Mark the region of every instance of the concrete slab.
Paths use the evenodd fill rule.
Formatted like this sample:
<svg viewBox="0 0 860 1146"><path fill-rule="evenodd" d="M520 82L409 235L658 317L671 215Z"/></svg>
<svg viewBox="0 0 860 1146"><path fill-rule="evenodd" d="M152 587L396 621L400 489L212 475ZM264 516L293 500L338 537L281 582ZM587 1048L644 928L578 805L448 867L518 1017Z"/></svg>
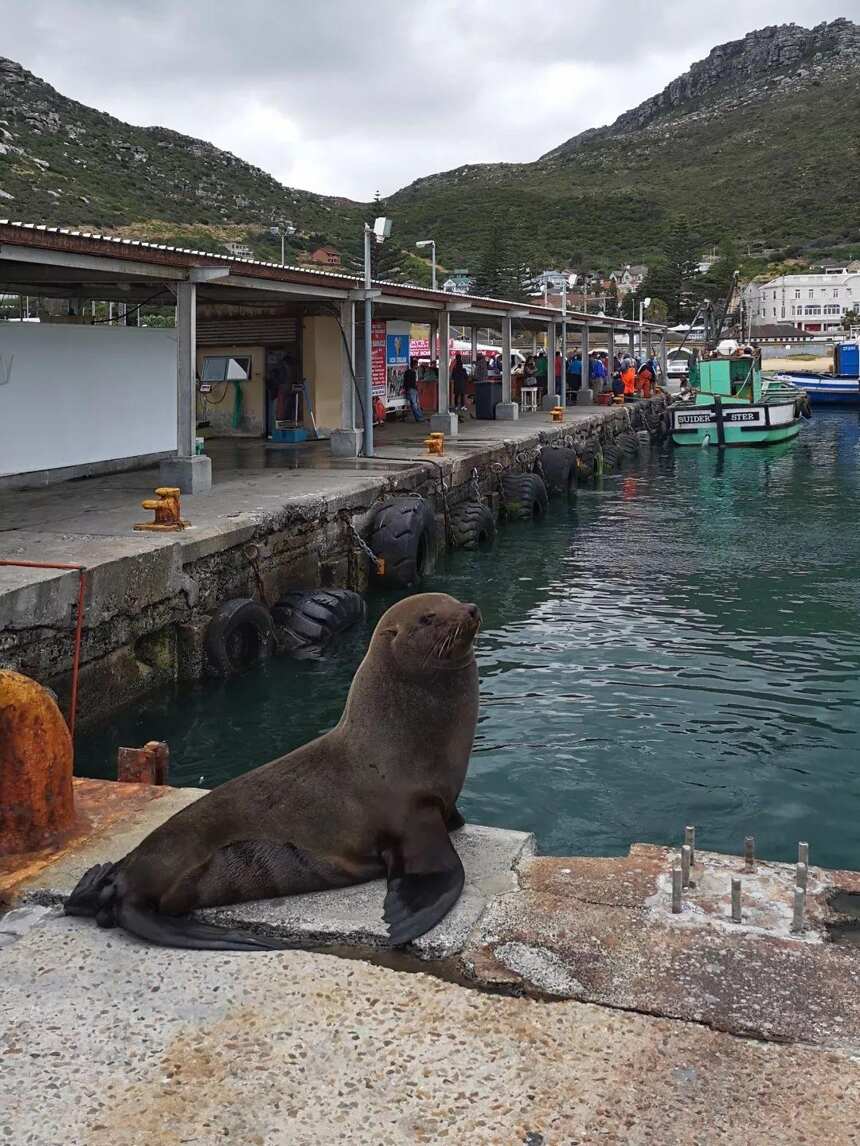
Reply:
<svg viewBox="0 0 860 1146"><path fill-rule="evenodd" d="M637 845L628 857L618 859L532 858L520 864L520 891L494 899L481 918L477 942L460 956L465 970L483 985L581 1000L703 1023L741 1035L784 1041L800 1041L860 1052L860 946L830 942L827 927L839 918L828 902L837 888L853 891L857 883L813 868L809 881L809 929L800 936L789 931L793 870L789 865L759 864L756 874L745 877L745 896L750 916L744 926L733 925L728 917L730 873L742 860L698 852L695 881L680 916L671 915L668 877L674 856L668 849Z"/></svg>
<svg viewBox="0 0 860 1146"><path fill-rule="evenodd" d="M386 884L381 880L340 890L215 908L200 913L200 917L228 926L240 926L281 935L300 946L329 945L377 946L383 943L388 932L381 916ZM463 949L491 897L516 889L515 864L534 852L534 837L528 833L468 825L451 836L466 870L466 888L456 906L438 926L411 946L413 953L424 959L445 959ZM180 789L161 789L162 798L131 807L130 814L58 855L56 861L35 871L32 876L16 882L15 901L23 905L62 903L89 866L121 858L166 819L206 793L201 789Z"/></svg>
<svg viewBox="0 0 860 1146"><path fill-rule="evenodd" d="M302 946L325 945L377 946L385 941L387 930L382 915L386 887L383 880L330 892L311 894L212 909L199 913L201 917L226 926L250 926L279 934ZM407 948L421 959L447 959L463 949L488 904L495 896L512 892L516 887L515 864L534 852L534 837L528 833L472 825L468 825L451 836L464 867L467 881L458 903L434 929Z"/></svg>
<svg viewBox="0 0 860 1146"><path fill-rule="evenodd" d="M846 1054L738 1039L703 1027L571 1002L554 1005L481 993L427 977L307 952L232 955L155 949L75 920L47 919L0 952L0 1052L3 1056L3 1085L0 1089L0 1136L24 1146L156 1146L160 1144L234 1142L259 1146L403 1146L447 1142L477 1146L568 1146L601 1142L638 1146L765 1142L846 1144L857 1141L860 1066Z"/></svg>

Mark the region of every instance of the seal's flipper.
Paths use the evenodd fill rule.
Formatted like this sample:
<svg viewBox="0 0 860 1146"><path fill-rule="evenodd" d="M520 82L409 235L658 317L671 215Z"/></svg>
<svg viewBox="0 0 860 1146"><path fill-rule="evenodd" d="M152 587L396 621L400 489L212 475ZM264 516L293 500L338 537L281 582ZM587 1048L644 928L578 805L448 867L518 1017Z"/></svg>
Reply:
<svg viewBox="0 0 860 1146"><path fill-rule="evenodd" d="M404 826L403 835L381 851L388 873L388 891L385 899L383 917L389 928L389 942L393 947L408 943L433 928L458 900L465 881L464 869L448 835L448 828L438 809L428 808L417 813Z"/></svg>
<svg viewBox="0 0 860 1146"><path fill-rule="evenodd" d="M148 911L133 905L121 904L116 913L117 922L127 931L154 944L175 948L230 951L281 950L291 946L287 942L274 937L259 935L246 931L225 928L200 922L190 917L174 917Z"/></svg>
<svg viewBox="0 0 860 1146"><path fill-rule="evenodd" d="M117 865L113 863L106 863L89 868L84 874L68 897L64 905L64 914L77 916L96 917L105 907L112 895L112 884Z"/></svg>
<svg viewBox="0 0 860 1146"><path fill-rule="evenodd" d="M446 826L448 831L451 832L459 829L465 826L466 822L464 818L457 807L455 806L448 818Z"/></svg>

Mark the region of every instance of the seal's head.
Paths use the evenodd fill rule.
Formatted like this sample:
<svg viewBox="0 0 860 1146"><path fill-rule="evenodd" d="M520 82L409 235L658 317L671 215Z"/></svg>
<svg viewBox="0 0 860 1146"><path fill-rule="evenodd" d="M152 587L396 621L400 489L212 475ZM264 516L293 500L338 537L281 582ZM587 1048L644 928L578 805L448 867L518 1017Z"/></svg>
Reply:
<svg viewBox="0 0 860 1146"><path fill-rule="evenodd" d="M374 644L384 642L398 665L405 669L425 670L461 668L471 663L473 656L473 642L481 623L481 615L477 604L463 603L446 594L426 593L407 597L390 608L379 621L374 636Z"/></svg>

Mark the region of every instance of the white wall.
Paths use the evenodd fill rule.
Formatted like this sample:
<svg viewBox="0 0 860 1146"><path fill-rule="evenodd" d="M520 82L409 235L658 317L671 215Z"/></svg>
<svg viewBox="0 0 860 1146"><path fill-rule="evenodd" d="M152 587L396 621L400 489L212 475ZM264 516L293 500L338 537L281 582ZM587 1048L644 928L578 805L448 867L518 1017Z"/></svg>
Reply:
<svg viewBox="0 0 860 1146"><path fill-rule="evenodd" d="M175 450L177 441L176 394L176 338L173 329L10 323L0 321L0 476Z"/></svg>

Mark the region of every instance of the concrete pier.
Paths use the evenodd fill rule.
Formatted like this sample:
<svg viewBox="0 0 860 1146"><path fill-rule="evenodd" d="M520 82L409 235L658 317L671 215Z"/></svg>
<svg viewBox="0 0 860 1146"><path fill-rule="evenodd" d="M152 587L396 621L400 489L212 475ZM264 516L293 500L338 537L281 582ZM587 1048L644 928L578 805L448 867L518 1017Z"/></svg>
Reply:
<svg viewBox="0 0 860 1146"><path fill-rule="evenodd" d="M132 526L152 516L139 505L160 484L157 467L28 490L0 490L0 559L81 563L87 570L79 701L81 723L97 720L162 684L199 677L204 674L203 637L212 612L228 598L258 595L257 570L270 604L293 588L346 587L364 591L369 570L347 523L361 527L374 503L388 494L420 492L442 513L439 465L450 505L473 495L472 472L477 469L482 493L491 504L498 498L498 470L530 468L539 446L567 435L582 442L627 428L632 407L572 407L560 426L542 412L513 422L461 420L458 437L446 439L444 455L430 460L425 445L426 425L387 424L377 430L374 458L333 457L327 441L292 447L271 447L258 440L209 442L214 483L210 493L182 497L182 515L190 527L178 533L135 533ZM71 680L73 616L78 590L78 573L0 566L0 661L54 688L65 706ZM244 548L250 541L258 548L254 568Z"/></svg>
<svg viewBox="0 0 860 1146"><path fill-rule="evenodd" d="M0 896L14 908L0 918L0 1042L5 1056L0 1125L9 1140L35 1146L236 1141L281 1145L460 1142L504 1146L607 1141L638 1143L852 1142L860 1096L860 1005L856 997L860 947L831 941L843 920L830 899L860 895L860 874L809 869L808 927L800 937L790 933L794 866L759 861L755 875L744 877L745 922L733 925L726 906L744 859L699 851L683 915L671 915L672 849L637 844L620 859L538 857L527 834L469 825L452 836L468 874L462 901L436 931L402 953L379 949L382 884L230 908L211 914L308 945L334 944L340 958L318 950L233 954L165 950L60 914L58 904L87 865L117 856L200 792L81 781L78 790L91 810L105 789L124 789L99 827L90 822L59 857L42 857L24 874L0 870Z"/></svg>

